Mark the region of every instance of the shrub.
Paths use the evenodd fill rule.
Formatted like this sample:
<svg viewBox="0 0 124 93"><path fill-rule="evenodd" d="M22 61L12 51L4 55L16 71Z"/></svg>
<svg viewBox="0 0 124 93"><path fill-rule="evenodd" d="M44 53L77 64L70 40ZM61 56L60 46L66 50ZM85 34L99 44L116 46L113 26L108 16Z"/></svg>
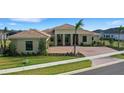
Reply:
<svg viewBox="0 0 124 93"><path fill-rule="evenodd" d="M97 46L102 46L103 44L103 42L97 42Z"/></svg>
<svg viewBox="0 0 124 93"><path fill-rule="evenodd" d="M11 54L14 55L16 55L17 54L16 49L16 47L14 43L12 41L9 45L9 49Z"/></svg>
<svg viewBox="0 0 124 93"><path fill-rule="evenodd" d="M26 56L26 54L22 52L23 53L18 54L21 56Z"/></svg>
<svg viewBox="0 0 124 93"><path fill-rule="evenodd" d="M39 44L39 54L46 55L47 55L47 48L46 43L46 39L40 39Z"/></svg>
<svg viewBox="0 0 124 93"><path fill-rule="evenodd" d="M83 41L80 45L80 46L84 46L84 45Z"/></svg>
<svg viewBox="0 0 124 93"><path fill-rule="evenodd" d="M112 48L114 41L113 39L109 39L109 43Z"/></svg>
<svg viewBox="0 0 124 93"><path fill-rule="evenodd" d="M24 66L28 64L29 64L29 59L25 59L22 63Z"/></svg>
<svg viewBox="0 0 124 93"><path fill-rule="evenodd" d="M5 49L4 53L2 54L5 56L16 56L17 55L16 48L15 44L12 42L9 44L9 47Z"/></svg>
<svg viewBox="0 0 124 93"><path fill-rule="evenodd" d="M93 41L93 46L95 46L96 45L96 41Z"/></svg>

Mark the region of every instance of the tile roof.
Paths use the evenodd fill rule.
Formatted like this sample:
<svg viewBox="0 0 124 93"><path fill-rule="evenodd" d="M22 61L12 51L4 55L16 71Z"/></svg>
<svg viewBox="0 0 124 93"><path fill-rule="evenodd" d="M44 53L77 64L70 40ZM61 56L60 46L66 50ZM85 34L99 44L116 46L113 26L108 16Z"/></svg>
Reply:
<svg viewBox="0 0 124 93"><path fill-rule="evenodd" d="M73 25L68 24L64 24L64 25L57 26L53 28L44 30L42 31L48 34L53 35L54 34L54 30L58 31L62 31L60 30L65 31L70 30L74 31L75 30L75 26ZM82 28L80 28L76 31L81 33L84 34L97 35L98 35L100 34L92 31L85 30Z"/></svg>
<svg viewBox="0 0 124 93"><path fill-rule="evenodd" d="M54 27L54 29L74 29L75 27L75 26L68 24L64 24L59 26Z"/></svg>
<svg viewBox="0 0 124 93"><path fill-rule="evenodd" d="M22 39L25 38L23 39L28 38L45 38L50 37L50 35L41 31L30 29L31 30L21 32L10 36L7 38L12 39Z"/></svg>

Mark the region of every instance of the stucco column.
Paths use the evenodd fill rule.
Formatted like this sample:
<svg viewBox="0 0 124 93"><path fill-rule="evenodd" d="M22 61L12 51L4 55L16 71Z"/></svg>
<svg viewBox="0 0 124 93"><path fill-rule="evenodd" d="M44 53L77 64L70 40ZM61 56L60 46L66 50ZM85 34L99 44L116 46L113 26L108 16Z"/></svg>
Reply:
<svg viewBox="0 0 124 93"><path fill-rule="evenodd" d="M57 34L55 34L55 46L57 46L57 40L58 42L57 38Z"/></svg>
<svg viewBox="0 0 124 93"><path fill-rule="evenodd" d="M71 35L70 43L71 41L71 47L73 44L73 34L69 34Z"/></svg>
<svg viewBox="0 0 124 93"><path fill-rule="evenodd" d="M63 46L65 46L65 34L63 34L63 40L62 43L63 41Z"/></svg>

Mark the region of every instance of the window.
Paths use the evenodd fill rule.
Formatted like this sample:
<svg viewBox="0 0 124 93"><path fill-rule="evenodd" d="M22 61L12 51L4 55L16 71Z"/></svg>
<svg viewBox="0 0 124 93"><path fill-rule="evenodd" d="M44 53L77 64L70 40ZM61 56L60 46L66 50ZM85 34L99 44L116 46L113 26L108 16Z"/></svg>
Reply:
<svg viewBox="0 0 124 93"><path fill-rule="evenodd" d="M110 38L110 35L106 35L106 38Z"/></svg>
<svg viewBox="0 0 124 93"><path fill-rule="evenodd" d="M33 42L31 41L26 41L26 50L29 51L33 50Z"/></svg>
<svg viewBox="0 0 124 93"><path fill-rule="evenodd" d="M87 42L87 36L83 36L82 40L83 38L83 42Z"/></svg>

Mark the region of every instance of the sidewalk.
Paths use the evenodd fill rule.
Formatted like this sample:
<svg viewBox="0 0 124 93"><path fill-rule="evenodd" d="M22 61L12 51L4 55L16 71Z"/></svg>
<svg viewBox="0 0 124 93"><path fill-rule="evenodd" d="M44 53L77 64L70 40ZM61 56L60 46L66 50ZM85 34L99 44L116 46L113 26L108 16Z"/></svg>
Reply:
<svg viewBox="0 0 124 93"><path fill-rule="evenodd" d="M92 66L96 66L109 63L116 61L119 61L121 59L117 58L110 57L106 57L104 58L100 58L91 60L92 62Z"/></svg>

